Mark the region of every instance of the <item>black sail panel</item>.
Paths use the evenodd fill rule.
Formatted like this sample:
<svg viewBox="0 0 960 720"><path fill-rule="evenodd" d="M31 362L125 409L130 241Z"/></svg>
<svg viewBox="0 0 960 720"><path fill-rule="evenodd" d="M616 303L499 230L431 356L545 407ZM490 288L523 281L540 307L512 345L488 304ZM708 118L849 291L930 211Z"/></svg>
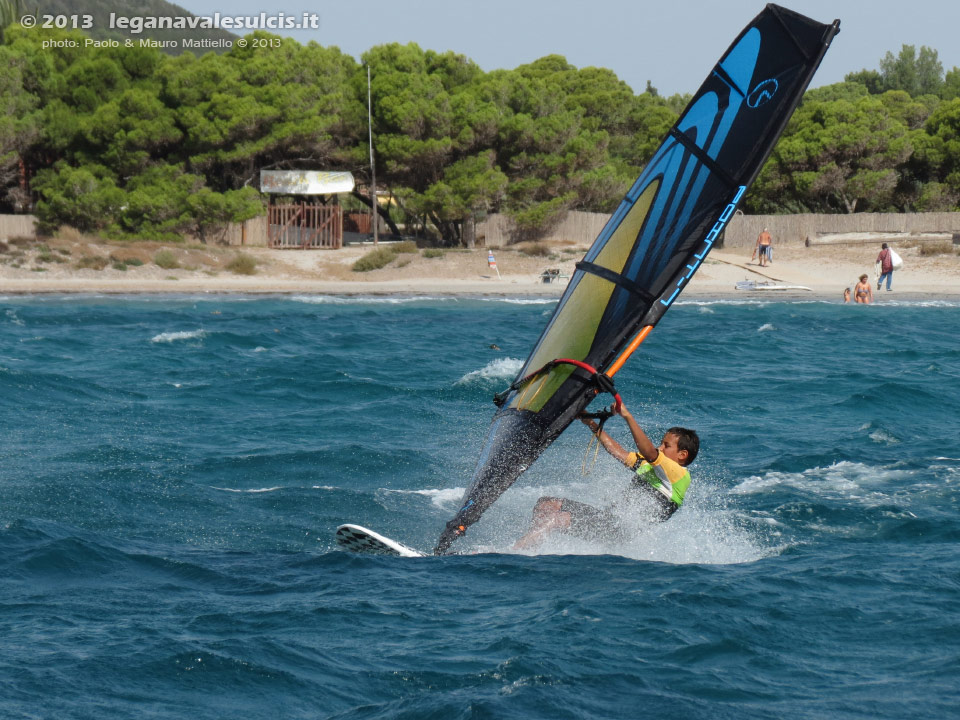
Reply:
<svg viewBox="0 0 960 720"><path fill-rule="evenodd" d="M827 26L771 3L741 32L699 89L583 259L517 379L536 375L526 383L515 382L494 418L473 477L456 516L447 525L434 552L441 553L497 499L590 402L596 394L588 372L572 364L547 365L558 358L574 359L604 372L642 328L657 323L695 273L761 169L807 87L839 27L839 20Z"/></svg>

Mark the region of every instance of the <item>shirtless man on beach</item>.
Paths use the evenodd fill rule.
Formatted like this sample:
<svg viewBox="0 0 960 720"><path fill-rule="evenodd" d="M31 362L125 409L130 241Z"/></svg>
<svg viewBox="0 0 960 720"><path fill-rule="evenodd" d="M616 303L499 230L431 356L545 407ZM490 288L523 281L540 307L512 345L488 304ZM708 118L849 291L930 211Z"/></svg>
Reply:
<svg viewBox="0 0 960 720"><path fill-rule="evenodd" d="M751 261L756 255L759 250L759 266L764 267L768 262L772 263L770 249L771 249L772 237L769 232L765 227L758 237Z"/></svg>

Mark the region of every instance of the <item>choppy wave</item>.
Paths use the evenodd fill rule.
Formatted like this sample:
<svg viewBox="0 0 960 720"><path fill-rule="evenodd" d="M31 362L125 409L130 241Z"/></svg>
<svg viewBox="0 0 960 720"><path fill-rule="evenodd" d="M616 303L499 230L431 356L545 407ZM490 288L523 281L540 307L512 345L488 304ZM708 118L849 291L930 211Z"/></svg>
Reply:
<svg viewBox="0 0 960 720"><path fill-rule="evenodd" d="M241 493L265 493L272 492L284 489L282 486L278 486L259 488L251 488L247 489L241 488L235 488L210 486L215 490L218 490L226 492Z"/></svg>
<svg viewBox="0 0 960 720"><path fill-rule="evenodd" d="M960 636L951 608L957 605L960 463L951 443L958 434L960 317L952 304L892 304L864 313L836 303L775 300L678 304L617 376L617 388L655 442L674 423L698 429L702 442L684 507L667 523L650 526L641 507L624 515L637 534L624 544L590 543L554 534L533 555L513 552L539 496L565 497L602 507L619 502L631 472L601 451L589 477L580 476L589 435L579 426L561 435L454 547L463 555L407 561L346 553L335 544L335 527L353 521L420 549L431 549L469 484L495 409L488 396L517 374L556 300L402 298L358 307L355 299L317 304L283 297L48 297L7 300L0 343L0 371L3 495L0 505L0 627L18 642L0 643L0 668L16 668L16 680L0 698L0 717L132 717L267 717L627 717L639 707L652 716L767 718L814 699L816 716L843 718L949 717L957 704L955 673ZM630 444L629 429L616 417L605 427L621 444Z"/></svg>
<svg viewBox="0 0 960 720"><path fill-rule="evenodd" d="M478 380L512 380L523 367L525 361L515 358L499 358L491 361L481 369L469 372L456 381L456 384L464 384L474 382Z"/></svg>
<svg viewBox="0 0 960 720"><path fill-rule="evenodd" d="M170 343L184 340L201 339L207 336L207 331L201 329L190 331L178 331L161 333L151 338L150 342L155 343Z"/></svg>

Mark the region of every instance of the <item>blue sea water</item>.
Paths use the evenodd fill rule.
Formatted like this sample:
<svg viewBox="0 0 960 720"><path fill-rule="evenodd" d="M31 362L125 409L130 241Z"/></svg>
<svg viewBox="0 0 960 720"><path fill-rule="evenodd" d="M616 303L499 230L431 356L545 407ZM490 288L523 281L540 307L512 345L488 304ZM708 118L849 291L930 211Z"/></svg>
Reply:
<svg viewBox="0 0 960 720"><path fill-rule="evenodd" d="M603 503L627 483L626 470L604 454L593 457L585 428L572 426L459 543L472 554L414 560L353 555L336 549L332 532L343 521L364 524L410 545L430 550L466 486L495 407L490 398L512 380L555 305L546 300L337 297L5 297L0 303L0 718L771 718L939 718L955 716L960 705L960 446L960 305L954 303L688 302L677 304L617 378L618 390L653 437L675 423L697 428L703 441L686 504L673 519L623 546L601 547L555 537L534 556L509 552L541 494ZM607 427L626 443L622 420Z"/></svg>

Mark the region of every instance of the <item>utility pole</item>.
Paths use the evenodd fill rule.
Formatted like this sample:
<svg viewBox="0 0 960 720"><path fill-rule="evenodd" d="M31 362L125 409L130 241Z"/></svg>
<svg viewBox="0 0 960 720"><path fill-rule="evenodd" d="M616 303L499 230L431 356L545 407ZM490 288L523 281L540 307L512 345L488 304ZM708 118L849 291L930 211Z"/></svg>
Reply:
<svg viewBox="0 0 960 720"><path fill-rule="evenodd" d="M370 73L370 67L368 63L367 68L368 92L368 130L371 176L371 219L373 231L373 242L376 247L378 244L378 209L374 154L372 142L372 115Z"/></svg>

